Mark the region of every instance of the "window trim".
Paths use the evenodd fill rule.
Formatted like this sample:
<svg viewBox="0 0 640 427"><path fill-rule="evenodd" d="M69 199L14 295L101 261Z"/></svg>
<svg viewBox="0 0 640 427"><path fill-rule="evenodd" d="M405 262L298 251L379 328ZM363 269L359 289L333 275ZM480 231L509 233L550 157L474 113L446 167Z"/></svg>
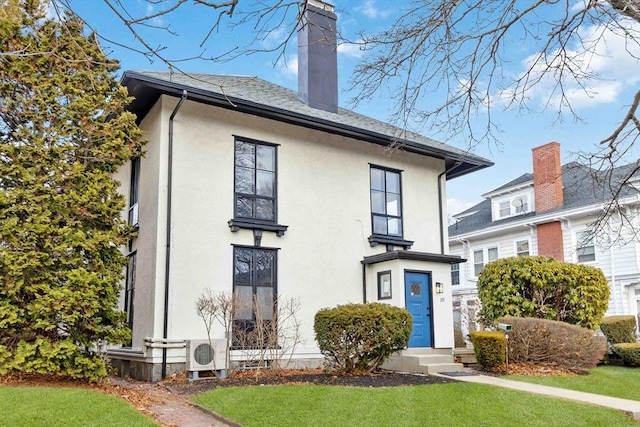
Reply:
<svg viewBox="0 0 640 427"><path fill-rule="evenodd" d="M404 228L403 183L402 174L403 170L382 166L377 164L369 163L369 187L370 209L371 236L369 236L368 241L372 247L378 244L385 244L389 246L402 246L405 250L410 248L414 242L404 238ZM399 197L399 206L400 216L386 214L386 203L385 206L385 214L373 213L372 182L371 177L373 169L397 174L398 178L399 193L397 193ZM376 233L374 230L374 217L394 218L400 219L400 235ZM386 184L386 176L385 179L385 188L384 193L386 198L387 193Z"/></svg>
<svg viewBox="0 0 640 427"><path fill-rule="evenodd" d="M528 238L518 240L514 240L514 253L516 257L529 256L531 255L531 240ZM518 244L523 242L527 242L527 251L526 255L520 255L520 252L518 252Z"/></svg>
<svg viewBox="0 0 640 427"><path fill-rule="evenodd" d="M377 272L378 300L392 299L392 271L390 270L383 271ZM388 277L388 289L385 289L385 282L382 280L386 277Z"/></svg>
<svg viewBox="0 0 640 427"><path fill-rule="evenodd" d="M474 277L478 277L480 273L484 267L485 263L484 262L484 249L476 249L474 250L473 251L473 256L472 261L473 259L474 273ZM480 264L476 261L476 253L480 253L481 257L482 257L481 262L481 266L479 270L478 270L476 266Z"/></svg>
<svg viewBox="0 0 640 427"><path fill-rule="evenodd" d="M461 284L460 281L460 263L452 263L451 266L451 285L454 286L458 286ZM458 280L454 280L454 277L458 278L456 279Z"/></svg>
<svg viewBox="0 0 640 427"><path fill-rule="evenodd" d="M472 257L473 272L474 276L472 277L478 277L481 272L487 264L500 258L500 253L499 244L491 244L483 247L472 249L471 253ZM478 251L482 256L482 265L478 272L476 266L480 264L476 262L475 255ZM497 250L496 251L497 255L495 259L489 259L489 250L493 249Z"/></svg>
<svg viewBox="0 0 640 427"><path fill-rule="evenodd" d="M522 193L518 194L513 194L508 196L495 198L492 204L493 220L500 220L513 217L524 215L532 211L530 207L532 202L532 197L530 193ZM520 207L513 206L513 201L518 199L526 199L526 204L524 210L519 211ZM509 210L509 214L502 215L503 208L500 207L504 203L508 203Z"/></svg>
<svg viewBox="0 0 640 427"><path fill-rule="evenodd" d="M129 328L133 331L134 319L134 313L135 291L137 275L136 266L137 268L137 250L130 252L127 256L127 260L124 292L124 305L123 310L126 315L125 321ZM128 342L122 346L126 347L132 347L132 341Z"/></svg>
<svg viewBox="0 0 640 427"><path fill-rule="evenodd" d="M278 254L279 248L242 245L238 245L232 244L232 261L231 259L232 266L232 295L235 295L236 290L236 277L235 273L236 269L236 249L252 250L252 264L255 265L255 257L257 251L272 252L273 258L272 286L268 286L273 289L273 297L272 306L275 313L278 296ZM253 305L253 300L257 294L257 288L258 286L255 281L257 274L257 270L251 271L250 282L252 290L251 296L252 298L252 320L242 319L232 319L233 328L235 326L237 321L244 322L256 322L255 308ZM234 343L232 343L232 349L242 349ZM239 285L243 287L247 285Z"/></svg>
<svg viewBox="0 0 640 427"><path fill-rule="evenodd" d="M580 244L583 240L582 236L589 233L588 229L583 229L575 232L575 236L576 240L575 247L576 261L577 263L586 264L593 263L597 262L597 254L594 235L584 243L587 243L583 245ZM581 260L580 257L583 256L580 252L587 248L593 248L593 253L587 255L592 255L593 259Z"/></svg>
<svg viewBox="0 0 640 427"><path fill-rule="evenodd" d="M130 180L129 199L129 204L127 220L129 225L135 227L139 227L139 208L140 186L140 179L141 157L136 157L131 160Z"/></svg>
<svg viewBox="0 0 640 427"><path fill-rule="evenodd" d="M234 181L233 191L234 197L233 216L233 220L241 222L246 222L268 224L277 224L278 218L278 144L271 143L238 136L234 136L234 154L233 183ZM257 146L270 147L274 149L274 168L273 197L258 196L257 194L239 193L236 188L237 184L237 153L236 146L238 142L252 144L256 149L257 154ZM250 197L255 200L260 199L273 201L273 219L268 219L252 217L238 216L237 200L239 196ZM257 165L253 165L254 177L258 170ZM254 162L257 155L254 153ZM256 193L257 191L257 182L256 184Z"/></svg>
<svg viewBox="0 0 640 427"><path fill-rule="evenodd" d="M231 232L236 232L242 229L246 229L275 232L278 237L283 237L289 226L278 224L278 170L279 166L278 159L278 148L280 144L263 141L237 135L233 135L234 138L233 143L234 158L233 163L233 217L227 222ZM273 199L274 207L274 216L273 220L269 219L240 217L237 214L237 200L238 194L244 194L236 192L236 175L237 159L236 144L238 141L253 144L257 147L258 145L274 147L274 195Z"/></svg>

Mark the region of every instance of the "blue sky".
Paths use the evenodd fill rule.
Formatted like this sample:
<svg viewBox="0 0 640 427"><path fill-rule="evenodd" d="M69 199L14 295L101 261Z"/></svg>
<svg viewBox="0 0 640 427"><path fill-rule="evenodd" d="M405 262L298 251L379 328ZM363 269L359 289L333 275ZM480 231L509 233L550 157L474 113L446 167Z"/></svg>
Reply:
<svg viewBox="0 0 640 427"><path fill-rule="evenodd" d="M596 149L599 141L610 134L625 113L625 108L640 82L640 61L629 54L623 40L609 35L597 47L598 55L585 59L585 68L601 77L589 87L589 96L574 85L568 87L573 107L583 120L577 122L569 113L558 117L553 108L543 109L552 87L552 80L545 80L528 94L531 111L519 111L515 108L506 109L498 102L492 112L492 121L502 129L499 145L478 145L472 153L491 159L496 166L447 182L449 214L457 213L482 199L481 195L522 174L531 171L531 148L552 141L560 142L564 163L573 160L576 152ZM214 56L232 48L246 46L252 39L252 26L247 24L232 29L224 28L210 36L204 46L199 46L217 16L206 8L190 5L152 22L158 27L169 26L178 36L157 28L141 29L143 36L154 46L167 46L163 53L167 58L184 58L200 55ZM239 57L229 62L194 60L178 64L184 71L252 75L292 89L297 87L297 43L294 37L286 54L286 60L275 63L277 55L265 53ZM390 27L408 1L358 0L333 0L338 14L338 30L347 38L357 41L359 29L373 32ZM132 45L133 37L102 0L71 0L71 4L82 17L103 36L118 43ZM354 67L366 54L356 46L346 44L339 47L340 105L347 108L353 95L345 91ZM167 70L167 65L157 60L151 62L141 54L104 42L105 51L120 61L122 69ZM387 93L381 93L374 100L357 105L356 111L386 121L395 107ZM536 53L525 44L512 47L512 57L504 67L504 72L516 75L522 71L528 57ZM142 0L120 0L133 14L152 13L163 7L162 3L153 3ZM462 149L468 149L469 143L460 137L450 139L434 130L422 128L421 133ZM285 27L260 42L256 47L270 48L277 45L288 31ZM599 31L600 27L587 25L581 30L585 38Z"/></svg>

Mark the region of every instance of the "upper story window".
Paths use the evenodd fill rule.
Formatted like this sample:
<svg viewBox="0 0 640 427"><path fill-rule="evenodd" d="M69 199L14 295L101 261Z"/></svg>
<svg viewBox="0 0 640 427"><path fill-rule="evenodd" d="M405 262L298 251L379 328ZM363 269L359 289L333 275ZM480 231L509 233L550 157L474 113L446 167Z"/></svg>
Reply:
<svg viewBox="0 0 640 427"><path fill-rule="evenodd" d="M138 209L139 193L140 167L140 158L138 157L132 159L131 164L130 187L129 200L128 223L133 226L137 226L139 221Z"/></svg>
<svg viewBox="0 0 640 427"><path fill-rule="evenodd" d="M596 260L594 240L589 232L584 231L577 233L577 259L579 263L587 262L591 262Z"/></svg>
<svg viewBox="0 0 640 427"><path fill-rule="evenodd" d="M525 194L518 195L499 199L494 202L494 220L525 214L529 211L529 195Z"/></svg>
<svg viewBox="0 0 640 427"><path fill-rule="evenodd" d="M460 284L460 265L458 264L451 264L451 284L455 286Z"/></svg>
<svg viewBox="0 0 640 427"><path fill-rule="evenodd" d="M488 247L490 248L474 250L473 254L474 270L474 275L477 277L485 266L485 259L487 264L488 263L495 260L499 258L498 247Z"/></svg>
<svg viewBox="0 0 640 427"><path fill-rule="evenodd" d="M523 256L527 256L530 254L529 245L529 241L527 240L524 240L520 241L516 241L516 256L519 257Z"/></svg>
<svg viewBox="0 0 640 427"><path fill-rule="evenodd" d="M401 238L403 234L402 213L401 186L400 171L371 166L370 173L371 213L373 234L391 236Z"/></svg>
<svg viewBox="0 0 640 427"><path fill-rule="evenodd" d="M237 139L235 143L235 205L234 218L239 219L246 219L270 222L276 222L277 197L276 186L276 145Z"/></svg>

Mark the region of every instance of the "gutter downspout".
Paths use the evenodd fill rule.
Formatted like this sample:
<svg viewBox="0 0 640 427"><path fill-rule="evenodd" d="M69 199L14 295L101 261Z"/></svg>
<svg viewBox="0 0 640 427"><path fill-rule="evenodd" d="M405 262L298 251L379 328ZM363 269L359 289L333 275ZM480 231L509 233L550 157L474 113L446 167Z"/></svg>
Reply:
<svg viewBox="0 0 640 427"><path fill-rule="evenodd" d="M182 96L172 112L169 119L168 148L167 190L166 225L166 243L165 266L164 302L163 337L165 341L168 337L168 321L169 299L170 269L171 224L172 214L172 174L173 152L173 122L176 115L184 102L187 98L187 90L183 90ZM163 347L162 352L162 361L161 378L165 379L167 375L167 347Z"/></svg>
<svg viewBox="0 0 640 427"><path fill-rule="evenodd" d="M367 304L367 294L366 290L367 286L366 279L366 266L363 262L362 267L362 283L363 299L363 303Z"/></svg>
<svg viewBox="0 0 640 427"><path fill-rule="evenodd" d="M441 180L444 175L452 171L460 166L463 162L459 162L455 164L449 169L445 169L442 173L440 173L437 178L438 202L439 211L440 233L440 238L441 254L445 256L445 243L444 234L445 226L443 222L443 210L442 191L442 187Z"/></svg>

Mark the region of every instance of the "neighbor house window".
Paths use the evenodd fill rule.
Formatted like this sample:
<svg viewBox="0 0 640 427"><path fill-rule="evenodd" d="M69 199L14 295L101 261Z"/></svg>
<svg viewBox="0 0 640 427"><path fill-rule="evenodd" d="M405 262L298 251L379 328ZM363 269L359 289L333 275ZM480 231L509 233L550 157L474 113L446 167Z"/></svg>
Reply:
<svg viewBox="0 0 640 427"><path fill-rule="evenodd" d="M484 266L484 263L483 250L477 250L473 252L474 270L474 276L478 276L482 270Z"/></svg>
<svg viewBox="0 0 640 427"><path fill-rule="evenodd" d="M274 317L274 307L276 296L276 260L277 250L271 249L248 247L234 247L233 256L233 288L234 302L233 345L237 348L245 348L264 347L270 344L264 340L270 339L265 333Z"/></svg>
<svg viewBox="0 0 640 427"><path fill-rule="evenodd" d="M126 279L124 297L124 311L126 315L126 322L130 329L133 329L134 311L135 281L136 283L136 267L137 253L134 252L129 255L126 273ZM132 345L130 341L129 346Z"/></svg>
<svg viewBox="0 0 640 427"><path fill-rule="evenodd" d="M276 149L275 145L251 141L236 139L235 144L235 219L245 219L276 222Z"/></svg>
<svg viewBox="0 0 640 427"><path fill-rule="evenodd" d="M504 201L506 202L501 202L499 206L499 217L502 218L506 217L511 215L511 206L509 201Z"/></svg>
<svg viewBox="0 0 640 427"><path fill-rule="evenodd" d="M370 170L371 200L372 224L373 234L399 237L403 236L402 221L401 186L400 173L399 171L380 168L372 166Z"/></svg>
<svg viewBox="0 0 640 427"><path fill-rule="evenodd" d="M128 220L129 224L133 226L137 226L139 221L138 215L139 209L138 210L139 191L140 169L140 157L132 159L131 164L130 189L129 199L129 203Z"/></svg>
<svg viewBox="0 0 640 427"><path fill-rule="evenodd" d="M451 264L451 281L452 285L459 285L460 283L460 265L458 264Z"/></svg>
<svg viewBox="0 0 640 427"><path fill-rule="evenodd" d="M527 256L530 254L529 247L529 241L527 240L523 240L521 241L517 241L516 244L516 256L518 257Z"/></svg>
<svg viewBox="0 0 640 427"><path fill-rule="evenodd" d="M485 259L487 263L498 259L499 255L498 251L498 247L488 247L490 248L475 250L473 253L474 271L474 275L477 277L485 266Z"/></svg>
<svg viewBox="0 0 640 427"><path fill-rule="evenodd" d="M596 260L595 251L594 241L592 237L589 232L582 232L577 234L577 256L578 262L591 262Z"/></svg>
<svg viewBox="0 0 640 427"><path fill-rule="evenodd" d="M498 249L497 247L487 248L487 262L490 262L498 259Z"/></svg>
<svg viewBox="0 0 640 427"><path fill-rule="evenodd" d="M377 273L378 291L378 300L387 299L392 299L391 271L386 271Z"/></svg>

